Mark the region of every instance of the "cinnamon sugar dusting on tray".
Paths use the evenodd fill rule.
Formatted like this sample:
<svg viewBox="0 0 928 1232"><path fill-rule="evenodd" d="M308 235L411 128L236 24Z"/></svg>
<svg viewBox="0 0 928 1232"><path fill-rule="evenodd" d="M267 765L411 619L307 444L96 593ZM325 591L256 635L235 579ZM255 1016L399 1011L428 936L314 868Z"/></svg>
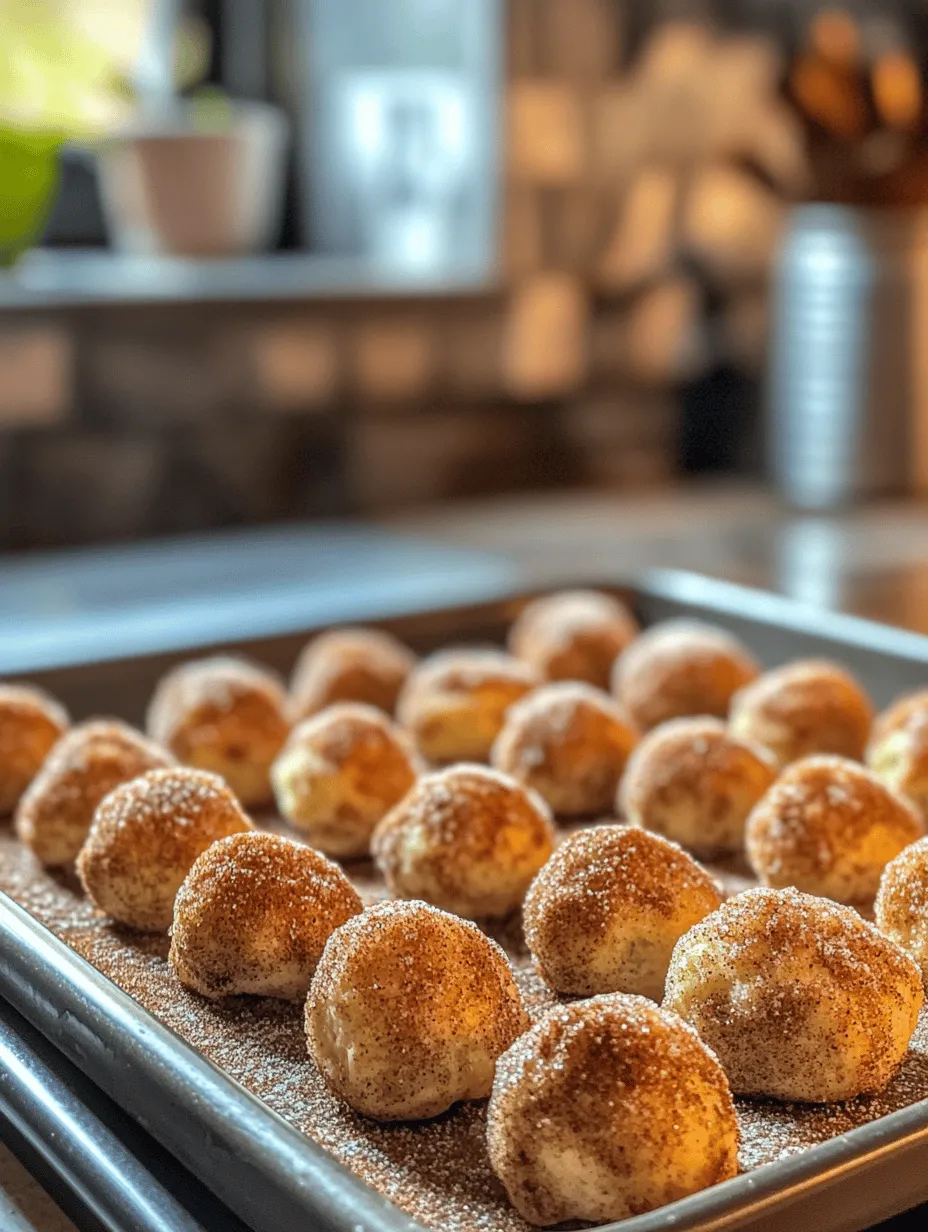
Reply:
<svg viewBox="0 0 928 1232"><path fill-rule="evenodd" d="M489 1166L485 1144L485 1102L462 1105L434 1121L410 1125L380 1125L355 1114L327 1091L306 1052L301 1005L259 998L210 1002L180 987L167 963L168 937L131 934L98 918L66 875L48 875L6 826L0 826L0 887L169 1027L333 1155L340 1162L420 1222L443 1232L527 1232L529 1226L513 1210ZM740 1159L744 1169L785 1157L928 1096L928 1018L924 1011L902 1068L884 1092L840 1106L795 1106L736 1100L742 1136ZM493 935L515 956L516 978L533 1020L553 999L527 964L515 920L493 929ZM385 891L367 864L349 869L365 903L382 897ZM740 886L736 874L725 877L727 884Z"/></svg>

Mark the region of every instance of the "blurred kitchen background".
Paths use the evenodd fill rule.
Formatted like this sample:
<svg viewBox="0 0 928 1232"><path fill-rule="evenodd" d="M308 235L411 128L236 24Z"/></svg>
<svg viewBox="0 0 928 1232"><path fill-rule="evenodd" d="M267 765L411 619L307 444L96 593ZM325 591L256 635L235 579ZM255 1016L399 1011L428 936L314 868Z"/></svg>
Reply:
<svg viewBox="0 0 928 1232"><path fill-rule="evenodd" d="M658 493L691 480L737 480L764 496L750 507L762 522L782 506L822 512L928 490L928 140L926 11L916 3L858 0L844 8L793 0L199 0L0 0L0 342L0 548L19 549L93 543L319 516L397 517L444 502L524 492Z"/></svg>

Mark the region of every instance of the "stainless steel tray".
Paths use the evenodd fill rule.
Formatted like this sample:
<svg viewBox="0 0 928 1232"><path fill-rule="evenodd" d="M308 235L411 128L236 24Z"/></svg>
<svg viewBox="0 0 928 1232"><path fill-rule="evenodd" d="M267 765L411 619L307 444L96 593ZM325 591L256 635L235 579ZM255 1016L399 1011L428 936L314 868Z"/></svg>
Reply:
<svg viewBox="0 0 928 1232"><path fill-rule="evenodd" d="M308 1227L351 1232L415 1230L420 1227L163 1025L4 894L0 896L0 994L257 1232L293 1232ZM627 1232L791 1227L791 1232L856 1232L928 1198L928 1101L923 1101L665 1208L611 1226ZM928 639L847 617L804 609L786 600L684 574L654 574L632 587L619 587L646 622L684 614L718 621L739 632L767 664L802 655L829 654L855 668L879 702L928 679ZM30 674L56 692L78 713L109 711L136 719L168 657L148 657ZM497 639L525 596L384 621L421 650L449 642ZM286 670L310 629L301 634L237 646ZM382 614L358 609L352 618L374 621Z"/></svg>

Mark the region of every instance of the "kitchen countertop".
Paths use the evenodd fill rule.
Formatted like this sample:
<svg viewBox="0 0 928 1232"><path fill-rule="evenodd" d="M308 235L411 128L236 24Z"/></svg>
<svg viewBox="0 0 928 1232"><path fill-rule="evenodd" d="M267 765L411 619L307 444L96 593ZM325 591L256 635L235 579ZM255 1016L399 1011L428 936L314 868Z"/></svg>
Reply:
<svg viewBox="0 0 928 1232"><path fill-rule="evenodd" d="M0 1142L0 1227L6 1232L78 1232L74 1225L4 1143Z"/></svg>
<svg viewBox="0 0 928 1232"><path fill-rule="evenodd" d="M646 568L681 568L780 592L811 604L847 610L928 633L928 506L893 502L829 517L796 516L761 489L716 483L632 497L580 492L504 498L437 507L387 519L378 527L347 523L278 525L130 545L0 556L0 675L89 659L110 658L295 631L316 620L349 621L372 604L391 614L496 595L517 588L621 578Z"/></svg>
<svg viewBox="0 0 928 1232"><path fill-rule="evenodd" d="M883 502L832 515L807 516L787 510L773 494L761 488L731 484L700 484L646 495L570 492L467 502L393 517L386 524L394 531L508 559L526 585L556 585L572 581L612 580L646 568L684 569L772 590L813 605L848 611L928 633L928 504L901 501Z"/></svg>

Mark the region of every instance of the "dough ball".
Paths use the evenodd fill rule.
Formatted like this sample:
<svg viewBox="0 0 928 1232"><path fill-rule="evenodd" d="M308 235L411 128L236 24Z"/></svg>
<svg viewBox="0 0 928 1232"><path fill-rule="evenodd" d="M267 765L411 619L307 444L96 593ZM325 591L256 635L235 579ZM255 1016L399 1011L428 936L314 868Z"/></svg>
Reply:
<svg viewBox="0 0 928 1232"><path fill-rule="evenodd" d="M68 714L60 704L42 689L28 685L0 684L0 817L12 813L24 792L41 767L51 749L70 725Z"/></svg>
<svg viewBox="0 0 928 1232"><path fill-rule="evenodd" d="M733 699L729 723L733 734L766 746L782 765L816 754L832 754L856 760L862 759L873 719L872 704L857 681L839 665L825 661L812 660L792 663L765 673Z"/></svg>
<svg viewBox="0 0 928 1232"><path fill-rule="evenodd" d="M87 836L97 805L116 787L152 769L173 765L173 757L134 729L116 720L98 719L79 724L68 731L53 747L42 767L20 800L15 819L16 833L45 866L67 865L76 858Z"/></svg>
<svg viewBox="0 0 928 1232"><path fill-rule="evenodd" d="M539 683L541 679L534 668L500 651L460 649L437 652L421 662L408 679L400 696L397 708L397 719L410 733L421 755L428 761L438 765L459 761L486 761L503 724L507 709Z"/></svg>
<svg viewBox="0 0 928 1232"><path fill-rule="evenodd" d="M183 767L151 771L115 789L98 805L89 834L77 860L77 870L87 895L98 909L118 922L141 931L164 932L171 926L176 894L198 856L217 840L251 829L251 824L226 783L214 773Z"/></svg>
<svg viewBox="0 0 928 1232"><path fill-rule="evenodd" d="M760 668L743 646L725 630L694 621L672 620L651 627L626 649L615 663L612 675L612 691L626 708L637 727L647 730L673 718L700 715L723 717L727 715L732 696L757 676Z"/></svg>
<svg viewBox="0 0 928 1232"><path fill-rule="evenodd" d="M353 703L339 703L298 724L270 771L277 803L282 815L309 838L317 849L344 858L365 855L369 852L371 834L379 821L412 788L417 772L415 755L404 733L381 711L369 706Z"/></svg>
<svg viewBox="0 0 928 1232"><path fill-rule="evenodd" d="M886 786L907 796L918 809L924 823L928 825L928 692L922 691L900 699L876 718L866 755L867 764Z"/></svg>
<svg viewBox="0 0 928 1232"><path fill-rule="evenodd" d="M735 1093L790 1101L831 1102L879 1091L893 1076L905 1053L924 998L918 969L909 957L852 909L793 890L752 889L732 899L682 937L675 948L667 979L664 1006L689 1021L719 1058Z"/></svg>
<svg viewBox="0 0 928 1232"><path fill-rule="evenodd" d="M745 824L750 811L773 783L778 767L768 750L732 735L720 720L700 717L671 720L648 733L631 757L619 791L619 809L628 821L664 835L704 858L742 850Z"/></svg>
<svg viewBox="0 0 928 1232"><path fill-rule="evenodd" d="M506 714L504 725L492 748L492 765L538 792L555 813L567 816L611 813L619 780L638 737L622 709L606 694L583 683L561 682L541 687L514 704Z"/></svg>
<svg viewBox="0 0 928 1232"><path fill-rule="evenodd" d="M389 714L393 713L400 690L417 659L411 650L391 634L379 630L362 628L342 628L320 634L303 649L294 669L290 684L292 714L295 721L310 716L336 702L357 702L374 706Z"/></svg>
<svg viewBox="0 0 928 1232"><path fill-rule="evenodd" d="M608 825L577 831L562 842L534 880L525 899L523 916L526 940L540 975L557 992L585 995L609 992L636 993L661 1001L667 969L674 946L681 935L721 904L721 891L711 876L679 847L665 839L635 827Z"/></svg>
<svg viewBox="0 0 928 1232"><path fill-rule="evenodd" d="M249 662L229 656L215 656L182 664L167 674L158 685L149 708L147 725L150 736L171 749L180 762L221 775L245 807L265 805L272 799L269 771L289 732L284 688L273 674Z"/></svg>
<svg viewBox="0 0 928 1232"><path fill-rule="evenodd" d="M728 1082L716 1058L687 1024L641 997L613 993L551 1010L499 1059L488 1114L487 1137L491 1164L521 1217L542 1227L570 1220L610 1222L652 1210L738 1174L738 1128Z"/></svg>
<svg viewBox="0 0 928 1232"><path fill-rule="evenodd" d="M912 721L921 722L928 709L928 690L922 689L903 695L878 714L874 720L871 732L871 747L877 746L892 733L904 728Z"/></svg>
<svg viewBox="0 0 928 1232"><path fill-rule="evenodd" d="M577 589L537 598L525 607L510 629L508 644L512 654L534 666L544 679L584 681L599 688L608 688L611 669L616 658L638 634L638 626L630 611L620 600L601 592Z"/></svg>
<svg viewBox="0 0 928 1232"><path fill-rule="evenodd" d="M313 849L272 833L240 832L213 843L195 861L178 892L174 906L170 961L181 983L210 998L246 993L292 1000L304 998L329 935L363 907L359 896L340 868Z"/></svg>
<svg viewBox="0 0 928 1232"><path fill-rule="evenodd" d="M913 806L887 789L870 771L848 759L820 756L791 764L750 814L746 829L746 852L752 868L762 884L778 888L790 886L848 904L867 904L874 898L884 866L905 847L922 835L922 824Z"/></svg>
<svg viewBox="0 0 928 1232"><path fill-rule="evenodd" d="M921 971L923 983L928 987L928 838L923 838L907 847L884 868L875 904L875 919L878 928L910 955Z"/></svg>
<svg viewBox="0 0 928 1232"><path fill-rule="evenodd" d="M330 936L312 982L306 1006L307 1045L327 1085L357 1111L380 1121L411 1120L437 1116L458 1101L481 1099L490 1093L496 1059L529 1024L505 953L475 926L420 902L383 902L350 919Z"/></svg>
<svg viewBox="0 0 928 1232"><path fill-rule="evenodd" d="M520 905L532 879L551 854L555 834L545 802L506 775L478 766L462 765L424 776L401 802L384 818L373 834L372 853L392 895L399 898L422 899L455 914L471 918L502 917Z"/></svg>

